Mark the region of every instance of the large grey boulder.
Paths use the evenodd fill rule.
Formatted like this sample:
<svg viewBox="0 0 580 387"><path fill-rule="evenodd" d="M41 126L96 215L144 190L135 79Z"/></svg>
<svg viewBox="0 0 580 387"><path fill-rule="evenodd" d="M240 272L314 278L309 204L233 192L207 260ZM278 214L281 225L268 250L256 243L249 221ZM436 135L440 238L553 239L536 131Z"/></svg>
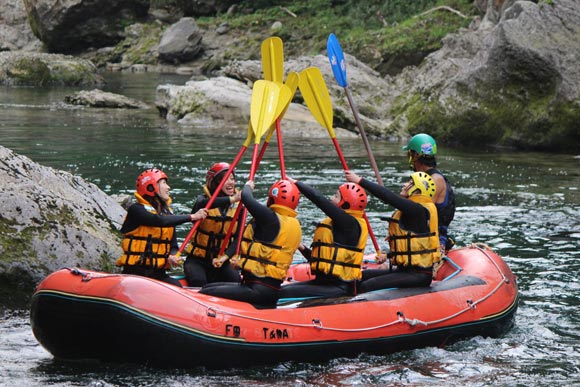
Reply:
<svg viewBox="0 0 580 387"><path fill-rule="evenodd" d="M111 46L123 39L123 33L125 26L148 18L149 0L23 0L25 5L33 32L46 46L50 52L63 53L71 53L83 51L92 48L97 48Z"/></svg>
<svg viewBox="0 0 580 387"><path fill-rule="evenodd" d="M190 61L196 58L202 49L202 33L193 18L186 17L169 27L163 34L158 47L159 59L163 61L176 64Z"/></svg>
<svg viewBox="0 0 580 387"><path fill-rule="evenodd" d="M63 267L81 267L109 271L113 269L116 260L121 254L119 229L126 211L95 185L69 173L36 164L26 157L19 155L0 145L0 304L9 304L31 295L35 284L50 273Z"/></svg>
<svg viewBox="0 0 580 387"><path fill-rule="evenodd" d="M82 90L70 95L65 96L64 101L69 104L99 108L133 109L147 109L149 106L145 103L141 101L118 94L103 91L98 89L92 90Z"/></svg>
<svg viewBox="0 0 580 387"><path fill-rule="evenodd" d="M53 86L94 86L104 84L104 80L93 63L87 60L66 55L27 52L19 51L9 51L5 52L0 52L0 85Z"/></svg>
<svg viewBox="0 0 580 387"><path fill-rule="evenodd" d="M345 54L348 82L355 107L358 111L360 120L365 131L370 136L381 136L389 120L388 111L376 102L388 99L391 88L388 76L384 77L349 54ZM328 58L322 55L304 56L286 59L284 64L285 78L291 72L299 73L310 66L319 68L323 76L331 98L334 114L334 125L354 133L358 130L351 107L347 100L345 90L338 84L334 78ZM250 84L263 77L261 61L233 61L223 69L224 75L241 80ZM297 91L297 102L302 102L299 91Z"/></svg>
<svg viewBox="0 0 580 387"><path fill-rule="evenodd" d="M396 78L396 90L385 104L394 116L394 122L389 131L429 132L443 141L456 141L466 144L497 144L536 149L573 150L580 142L580 134L576 123L580 121L580 43L580 2L573 0L556 0L552 2L507 1L499 8L489 8L493 15L485 18L487 22L481 24L479 29L445 37L443 49L430 54L419 68L409 68ZM500 15L496 25L492 22L497 19L496 12Z"/></svg>
<svg viewBox="0 0 580 387"><path fill-rule="evenodd" d="M252 88L245 83L235 79L222 76L198 81L190 81L183 85L161 85L157 87L155 104L161 115L169 120L185 126L212 128L222 127L232 129L243 135L247 134L247 125L250 119L252 94ZM303 137L319 137L328 136L327 130L320 125L305 106L299 103L291 103L283 119L282 123L284 136ZM353 137L353 134L343 129L338 128L334 131L337 137Z"/></svg>

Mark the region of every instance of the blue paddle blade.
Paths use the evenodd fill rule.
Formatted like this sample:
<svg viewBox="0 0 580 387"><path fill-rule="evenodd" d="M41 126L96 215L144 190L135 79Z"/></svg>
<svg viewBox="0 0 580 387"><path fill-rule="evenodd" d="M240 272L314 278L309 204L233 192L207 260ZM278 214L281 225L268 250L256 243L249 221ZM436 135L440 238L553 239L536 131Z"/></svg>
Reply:
<svg viewBox="0 0 580 387"><path fill-rule="evenodd" d="M348 85L346 74L346 64L343 52L339 42L335 35L331 33L328 38L327 43L327 52L328 56L334 76L338 84L342 87L347 87Z"/></svg>

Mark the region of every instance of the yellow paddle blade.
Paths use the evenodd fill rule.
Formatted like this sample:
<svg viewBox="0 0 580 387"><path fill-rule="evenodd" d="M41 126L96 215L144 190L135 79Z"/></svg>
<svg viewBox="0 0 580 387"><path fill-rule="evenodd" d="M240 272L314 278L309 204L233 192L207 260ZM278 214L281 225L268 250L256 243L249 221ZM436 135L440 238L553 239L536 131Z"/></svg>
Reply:
<svg viewBox="0 0 580 387"><path fill-rule="evenodd" d="M285 84L289 87L292 92L293 96L299 84L299 74L295 72L292 72L288 74Z"/></svg>
<svg viewBox="0 0 580 387"><path fill-rule="evenodd" d="M283 71L284 57L282 40L278 37L271 37L264 40L261 46L262 64L264 75L264 79L266 80L283 83Z"/></svg>
<svg viewBox="0 0 580 387"><path fill-rule="evenodd" d="M293 90L285 84L279 84L280 88L280 93L279 102L277 108L277 120L281 120L283 117L291 102L294 95L296 89L296 85ZM267 133L265 140L267 142L269 142L276 128L276 122L270 128Z"/></svg>
<svg viewBox="0 0 580 387"><path fill-rule="evenodd" d="M251 121L249 122L248 123L248 132L247 137L243 144L243 146L247 148L251 144L252 140L254 137L254 131L252 127Z"/></svg>
<svg viewBox="0 0 580 387"><path fill-rule="evenodd" d="M291 94L291 96L289 100L284 108L278 118L282 119L290 105L294 96L299 83L299 77L298 73L294 72L290 72L288 76L284 85L290 90Z"/></svg>
<svg viewBox="0 0 580 387"><path fill-rule="evenodd" d="M335 135L333 127L333 109L329 93L323 77L319 69L315 67L310 67L300 72L299 79L299 88L304 99L309 109L317 121L328 130L331 138L335 138Z"/></svg>
<svg viewBox="0 0 580 387"><path fill-rule="evenodd" d="M280 89L279 100L276 113L277 113L277 119L282 119L283 115L286 111L292 100L294 94L290 87L285 84L279 84Z"/></svg>
<svg viewBox="0 0 580 387"><path fill-rule="evenodd" d="M259 80L254 83L252 94L251 109L251 123L254 134L254 143L259 144L261 137L266 129L270 128L276 119L279 111L283 110L279 106L281 89L280 84L271 81Z"/></svg>

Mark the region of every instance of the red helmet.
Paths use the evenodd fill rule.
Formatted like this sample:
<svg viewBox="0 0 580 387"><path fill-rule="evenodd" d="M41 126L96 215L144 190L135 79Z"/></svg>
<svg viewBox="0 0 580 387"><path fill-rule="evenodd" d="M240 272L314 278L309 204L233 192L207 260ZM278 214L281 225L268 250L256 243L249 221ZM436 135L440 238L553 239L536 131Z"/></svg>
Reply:
<svg viewBox="0 0 580 387"><path fill-rule="evenodd" d="M231 168L230 164L223 162L218 162L211 166L211 168L207 171L206 176L206 185L211 192L215 190L221 181L221 179L214 179L218 176Z"/></svg>
<svg viewBox="0 0 580 387"><path fill-rule="evenodd" d="M300 199L300 192L297 186L293 183L288 180L279 180L270 187L268 194L268 205L275 204L282 205L290 208L294 210L297 206Z"/></svg>
<svg viewBox="0 0 580 387"><path fill-rule="evenodd" d="M158 169L154 168L155 169L148 169L141 173L137 179L136 184L137 193L143 196L155 196L159 194L158 182L162 179L167 179L167 175L162 171Z"/></svg>
<svg viewBox="0 0 580 387"><path fill-rule="evenodd" d="M338 204L338 206L344 209L363 210L365 209L368 201L367 195L364 189L358 184L349 182L341 185L338 190L341 196L341 200Z"/></svg>

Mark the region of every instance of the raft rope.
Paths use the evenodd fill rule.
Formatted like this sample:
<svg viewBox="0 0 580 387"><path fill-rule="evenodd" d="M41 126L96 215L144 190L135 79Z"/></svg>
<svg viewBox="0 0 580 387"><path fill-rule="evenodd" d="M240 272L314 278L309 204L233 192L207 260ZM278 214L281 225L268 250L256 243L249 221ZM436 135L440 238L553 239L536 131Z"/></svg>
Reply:
<svg viewBox="0 0 580 387"><path fill-rule="evenodd" d="M306 324L290 323L283 321L279 321L254 317L232 312L204 304L204 303L194 297L188 296L191 300L206 308L208 315L215 316L219 313L240 318L267 323L295 327L312 327L320 330L346 332L355 332L370 331L387 327L398 324L405 323L411 326L418 326L416 325L428 326L438 324L452 319L462 314L476 309L478 304L482 303L498 291L504 284L509 282L506 276L502 273L500 268L487 252L489 248L485 245L473 244L467 248L472 248L480 250L490 262L491 261L502 279L489 293L477 300L466 300L466 307L453 314L437 320L425 321L406 317L402 311L397 312L397 320L371 327L360 328L354 329L350 328L337 328L324 326L320 319L313 319L311 324ZM457 271L452 274L456 275ZM456 263L452 263L457 267Z"/></svg>
<svg viewBox="0 0 580 387"><path fill-rule="evenodd" d="M167 288L172 290L184 297L188 298L202 307L206 308L206 314L211 317L216 317L218 313L249 320L272 324L289 326L290 327L302 327L307 328L311 327L321 330L343 332L357 332L370 331L380 329L398 324L405 323L413 327L418 325L427 326L438 324L452 319L462 314L476 309L478 304L482 303L498 291L504 284L510 282L502 272L499 266L491 257L488 253L489 247L479 244L472 244L466 248L472 248L480 250L485 256L494 266L502 279L489 293L477 300L466 300L467 306L455 313L437 320L425 321L406 317L403 312L398 311L396 320L386 323L370 327L351 329L353 328L339 328L324 326L320 319L313 319L311 324L288 323L290 322L253 317L225 310L208 305L196 298L181 292L179 288L168 284ZM69 269L73 274L81 275L84 281L89 281L94 279L120 275L116 274L95 275L95 273L86 273L77 268ZM450 260L454 266L459 267ZM456 275L458 270L451 275Z"/></svg>

